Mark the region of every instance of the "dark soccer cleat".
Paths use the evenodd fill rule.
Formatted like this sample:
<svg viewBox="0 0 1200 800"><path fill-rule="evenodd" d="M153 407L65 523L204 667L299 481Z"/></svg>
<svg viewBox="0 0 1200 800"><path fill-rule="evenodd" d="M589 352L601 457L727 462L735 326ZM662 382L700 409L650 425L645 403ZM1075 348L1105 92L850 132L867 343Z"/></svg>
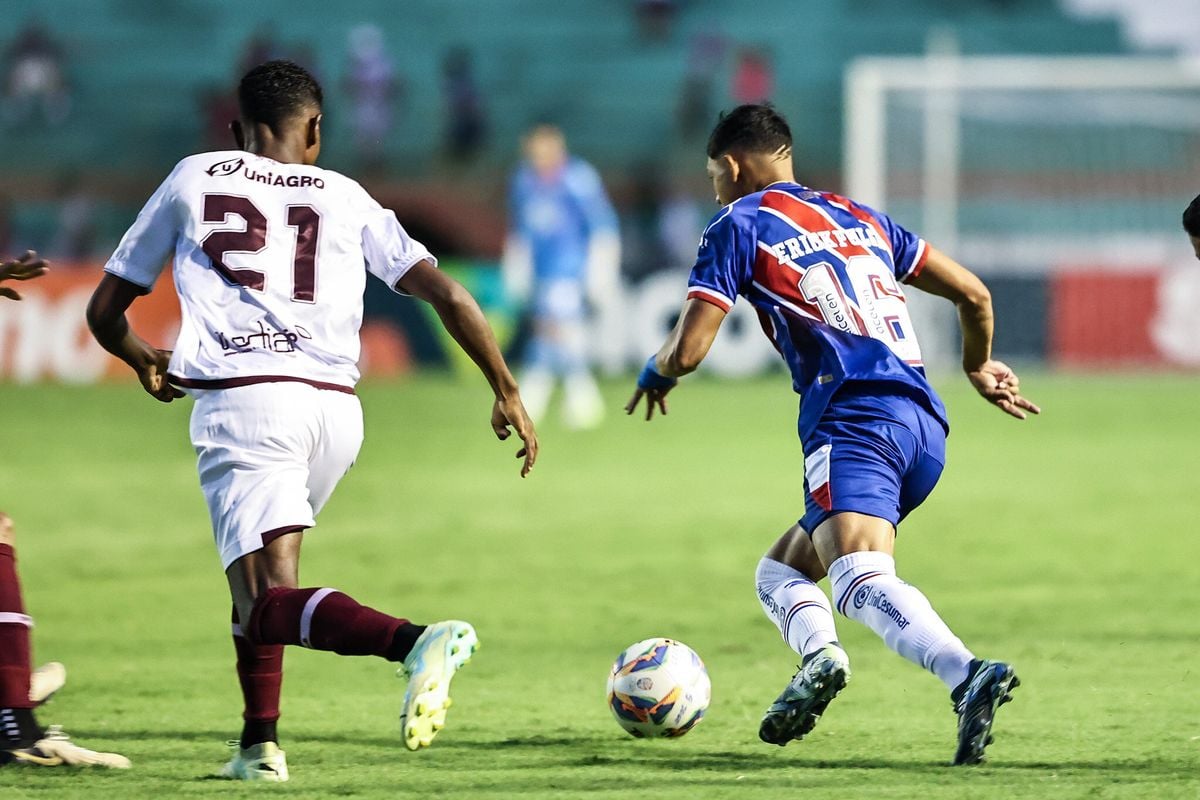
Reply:
<svg viewBox="0 0 1200 800"><path fill-rule="evenodd" d="M766 743L782 746L793 740L799 740L812 731L829 704L846 685L851 675L847 655L837 644L829 644L806 659L783 692L766 712L760 725L759 736Z"/></svg>
<svg viewBox="0 0 1200 800"><path fill-rule="evenodd" d="M985 760L984 750L993 740L991 730L996 712L999 707L1012 699L1011 691L1021 684L1011 665L999 661L977 660L972 662L972 670L968 679L952 693L955 710L958 715L958 745L954 760L955 765L977 764Z"/></svg>

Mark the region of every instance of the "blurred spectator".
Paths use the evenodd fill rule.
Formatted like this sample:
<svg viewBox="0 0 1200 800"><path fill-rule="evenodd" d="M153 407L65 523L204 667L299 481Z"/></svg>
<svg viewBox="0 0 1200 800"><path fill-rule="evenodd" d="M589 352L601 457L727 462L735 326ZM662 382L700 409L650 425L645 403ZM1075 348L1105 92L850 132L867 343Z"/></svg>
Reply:
<svg viewBox="0 0 1200 800"><path fill-rule="evenodd" d="M202 146L204 150L222 150L237 149L229 124L238 117L239 111L236 96L227 86L213 84L202 89L198 97L202 126Z"/></svg>
<svg viewBox="0 0 1200 800"><path fill-rule="evenodd" d="M97 201L76 172L65 177L59 185L58 198L60 205L57 231L48 252L53 258L69 262L89 259L95 254L97 241Z"/></svg>
<svg viewBox="0 0 1200 800"><path fill-rule="evenodd" d="M474 75L473 64L470 52L461 46L448 51L443 62L443 87L447 119L445 148L452 160L462 163L472 161L484 145L486 136L486 121L481 94Z"/></svg>
<svg viewBox="0 0 1200 800"><path fill-rule="evenodd" d="M636 0L635 7L635 12L641 37L645 40L652 41L661 41L669 39L679 7L677 0Z"/></svg>
<svg viewBox="0 0 1200 800"><path fill-rule="evenodd" d="M689 46L687 68L677 108L677 119L682 137L690 139L702 133L706 134L713 123L712 100L717 72L724 55L725 39L717 33L702 33L694 36Z"/></svg>
<svg viewBox="0 0 1200 800"><path fill-rule="evenodd" d="M732 96L735 104L760 103L770 101L774 87L774 70L768 55L755 48L744 47L739 49L732 82Z"/></svg>
<svg viewBox="0 0 1200 800"><path fill-rule="evenodd" d="M0 257L13 253L13 210L11 198L4 194L0 194Z"/></svg>
<svg viewBox="0 0 1200 800"><path fill-rule="evenodd" d="M700 203L683 185L678 184L670 187L662 198L658 214L658 237L664 257L663 267L670 269L688 269L695 263L697 247L705 222L705 215Z"/></svg>
<svg viewBox="0 0 1200 800"><path fill-rule="evenodd" d="M622 216L622 273L628 278L636 282L663 268L663 255L657 233L660 198L663 192L664 179L659 162L649 161L632 165L628 172L631 177L629 198Z"/></svg>
<svg viewBox="0 0 1200 800"><path fill-rule="evenodd" d="M324 85L324 77L319 67L319 62L316 45L312 42L306 40L296 45L293 49L292 60L305 69L320 83Z"/></svg>
<svg viewBox="0 0 1200 800"><path fill-rule="evenodd" d="M277 43L269 26L264 24L257 29L246 42L238 67L239 75L244 74L258 65L277 58L284 57L282 47Z"/></svg>
<svg viewBox="0 0 1200 800"><path fill-rule="evenodd" d="M71 95L66 73L66 62L62 49L38 23L31 23L13 41L5 52L3 76L4 97L3 114L6 125L15 126L30 121L37 110L48 125L57 126L65 120L71 109Z"/></svg>
<svg viewBox="0 0 1200 800"><path fill-rule="evenodd" d="M704 224L704 212L700 204L683 181L667 179L657 164L648 163L635 166L631 172L635 177L632 186L632 195L626 222L623 253L627 256L622 271L630 279L638 281L659 271L687 269L694 263L697 246Z"/></svg>
<svg viewBox="0 0 1200 800"><path fill-rule="evenodd" d="M358 25L350 31L348 40L350 53L348 69L344 81L352 107L351 118L354 145L358 156L367 168L378 169L383 166L386 143L393 127L393 107L403 92L403 85L396 75L393 64L385 49L383 32L378 26L370 24Z"/></svg>

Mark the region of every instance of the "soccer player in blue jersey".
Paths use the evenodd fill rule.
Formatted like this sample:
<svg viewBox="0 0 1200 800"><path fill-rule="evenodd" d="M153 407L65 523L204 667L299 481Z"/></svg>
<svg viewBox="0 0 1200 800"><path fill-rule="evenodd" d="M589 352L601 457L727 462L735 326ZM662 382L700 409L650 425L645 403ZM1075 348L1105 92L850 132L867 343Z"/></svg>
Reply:
<svg viewBox="0 0 1200 800"><path fill-rule="evenodd" d="M828 574L837 611L874 630L892 650L936 675L948 686L959 720L956 765L982 761L996 711L1019 683L1011 665L977 658L947 626L917 587L898 579L893 555L897 524L929 495L943 470L948 425L943 404L926 379L900 282L948 299L957 306L963 339L963 369L983 398L1020 420L1040 409L1021 395L1017 375L991 356L993 321L989 291L976 276L883 214L845 198L797 184L793 172L791 135L786 121L769 105L742 105L722 116L708 140L708 169L721 210L704 231L681 317L662 349L648 360L625 412L632 414L644 398L647 420L667 411L666 394L702 361L737 296L745 297L788 366L801 401L798 427L805 454L805 514L761 559L756 576L759 600L790 646L803 657L801 668L765 714L758 733L765 742L782 745L807 734L850 677L849 658L838 643L831 602L815 582Z"/></svg>
<svg viewBox="0 0 1200 800"><path fill-rule="evenodd" d="M603 404L588 364L586 329L586 299L598 305L612 296L619 270L620 251L616 217L597 172L583 160L569 155L561 130L551 125L536 125L523 140L525 160L512 179L510 196L511 230L506 246L503 267L506 286L513 295L530 303L533 331L521 380L527 408L535 422L544 417L556 382L561 380L564 390L563 417L569 428L591 428L603 419Z"/></svg>

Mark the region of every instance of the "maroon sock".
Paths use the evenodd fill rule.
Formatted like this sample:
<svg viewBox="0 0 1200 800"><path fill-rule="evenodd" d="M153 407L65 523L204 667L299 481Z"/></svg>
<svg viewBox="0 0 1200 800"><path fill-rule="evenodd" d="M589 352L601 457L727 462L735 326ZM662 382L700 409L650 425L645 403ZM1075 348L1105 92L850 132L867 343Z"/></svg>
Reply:
<svg viewBox="0 0 1200 800"><path fill-rule="evenodd" d="M400 631L418 628L405 619L393 617L362 605L343 593L327 588L307 588L303 589L273 588L261 595L254 606L246 635L253 641L263 644L297 644L314 649L330 651L343 655L373 655L395 661L404 659L393 645Z"/></svg>
<svg viewBox="0 0 1200 800"><path fill-rule="evenodd" d="M277 741L276 722L280 715L279 707L284 649L282 645L256 645L249 642L242 632L235 606L232 617L233 629L233 640L237 658L237 670L244 700L244 724L240 746L247 747L266 741Z"/></svg>
<svg viewBox="0 0 1200 800"><path fill-rule="evenodd" d="M32 620L25 614L16 567L16 559L13 547L8 544L0 544L0 708L15 709L32 709L35 704L29 697L31 676L30 631Z"/></svg>

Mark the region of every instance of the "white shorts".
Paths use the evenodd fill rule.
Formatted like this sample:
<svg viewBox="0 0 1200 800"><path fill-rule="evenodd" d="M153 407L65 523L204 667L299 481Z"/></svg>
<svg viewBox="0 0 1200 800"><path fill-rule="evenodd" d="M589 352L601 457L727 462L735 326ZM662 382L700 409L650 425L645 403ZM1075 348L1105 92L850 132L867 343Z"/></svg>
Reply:
<svg viewBox="0 0 1200 800"><path fill-rule="evenodd" d="M215 539L224 569L243 556L263 548L273 537L290 529L310 528L341 478L355 462L363 439L362 411L357 395L318 388L299 382L273 382L216 390L191 390L195 398L189 433L197 453L200 482L210 513Z"/></svg>

